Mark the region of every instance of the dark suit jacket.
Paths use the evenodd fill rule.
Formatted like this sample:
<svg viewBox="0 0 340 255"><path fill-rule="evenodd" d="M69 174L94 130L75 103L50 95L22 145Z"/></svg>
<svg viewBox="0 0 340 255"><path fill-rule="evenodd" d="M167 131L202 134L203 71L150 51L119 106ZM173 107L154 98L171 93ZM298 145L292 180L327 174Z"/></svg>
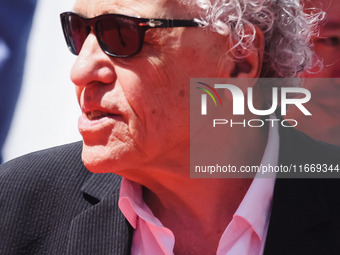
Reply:
<svg viewBox="0 0 340 255"><path fill-rule="evenodd" d="M113 174L92 174L84 167L81 160L81 142L29 154L0 166L0 255L23 254L63 254L82 255L129 254L132 234L132 229L117 206L121 177ZM336 179L331 180L317 179L277 179L275 187L272 211L265 249L265 255L297 255L306 254L311 255L340 254L340 182ZM339 164L339 148L317 142L291 128L280 130L280 153L279 160L281 164L324 162Z"/></svg>

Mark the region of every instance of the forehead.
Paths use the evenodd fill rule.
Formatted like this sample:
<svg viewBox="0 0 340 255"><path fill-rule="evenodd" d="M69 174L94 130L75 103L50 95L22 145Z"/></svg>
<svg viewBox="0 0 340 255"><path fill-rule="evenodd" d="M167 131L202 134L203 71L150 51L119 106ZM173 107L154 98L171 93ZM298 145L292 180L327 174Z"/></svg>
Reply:
<svg viewBox="0 0 340 255"><path fill-rule="evenodd" d="M190 16L185 8L181 7L177 0L76 0L74 11L88 17L92 17L107 13L114 13L145 17L146 18L180 18L184 19Z"/></svg>

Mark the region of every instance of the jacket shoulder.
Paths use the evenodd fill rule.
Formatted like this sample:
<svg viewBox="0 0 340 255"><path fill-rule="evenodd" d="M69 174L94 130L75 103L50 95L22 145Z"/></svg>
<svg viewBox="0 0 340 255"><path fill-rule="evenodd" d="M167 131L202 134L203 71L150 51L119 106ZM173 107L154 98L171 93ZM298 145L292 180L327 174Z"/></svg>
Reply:
<svg viewBox="0 0 340 255"><path fill-rule="evenodd" d="M38 201L35 196L44 197L49 197L53 193L58 194L66 192L77 187L79 189L83 183L91 174L85 167L81 160L81 154L82 146L81 142L77 142L48 149L28 154L8 162L0 166L0 201L23 202L28 200L33 201Z"/></svg>
<svg viewBox="0 0 340 255"><path fill-rule="evenodd" d="M80 190L83 184L92 174L84 166L81 160L82 143L78 142L32 153L10 161L0 166L0 240L0 254L36 254L48 247L55 250L64 249L67 231L64 227L69 225L73 217L90 206L88 202L83 199L83 195Z"/></svg>
<svg viewBox="0 0 340 255"><path fill-rule="evenodd" d="M40 181L45 178L62 177L66 175L73 175L77 172L82 172L85 168L81 160L81 155L82 145L80 141L75 143L69 144L51 148L35 152L22 156L5 163L0 166L0 182L16 180L14 182L19 182L23 181L27 183L31 181Z"/></svg>

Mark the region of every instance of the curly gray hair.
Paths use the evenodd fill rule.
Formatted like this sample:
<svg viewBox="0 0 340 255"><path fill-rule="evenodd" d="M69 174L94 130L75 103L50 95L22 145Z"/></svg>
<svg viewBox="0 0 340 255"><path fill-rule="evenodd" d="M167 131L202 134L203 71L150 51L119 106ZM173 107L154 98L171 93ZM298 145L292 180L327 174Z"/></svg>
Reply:
<svg viewBox="0 0 340 255"><path fill-rule="evenodd" d="M315 10L308 13L304 9L303 3L299 0L179 0L182 4L199 7L200 13L200 18L195 20L203 27L209 27L220 34L229 35L229 39L234 46L230 52L234 57L238 58L243 57L238 52L254 48L253 43L256 37L256 31L254 24L264 33L265 46L264 61L260 77L296 77L300 72L304 70L308 71L314 67L322 65L311 49L311 37L318 33L318 22L324 18L324 12Z"/></svg>

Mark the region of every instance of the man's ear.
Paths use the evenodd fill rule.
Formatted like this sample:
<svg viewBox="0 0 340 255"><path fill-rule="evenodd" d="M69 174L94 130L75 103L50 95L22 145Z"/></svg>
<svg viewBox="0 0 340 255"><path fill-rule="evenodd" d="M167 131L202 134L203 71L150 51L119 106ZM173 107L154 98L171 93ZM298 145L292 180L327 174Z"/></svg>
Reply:
<svg viewBox="0 0 340 255"><path fill-rule="evenodd" d="M236 47L237 54L241 57L234 60L234 66L230 73L230 77L235 78L258 78L260 74L262 69L264 50L264 36L262 32L258 27L254 25L255 29L255 38L253 42L253 47L250 49L243 49L242 48L240 52Z"/></svg>

